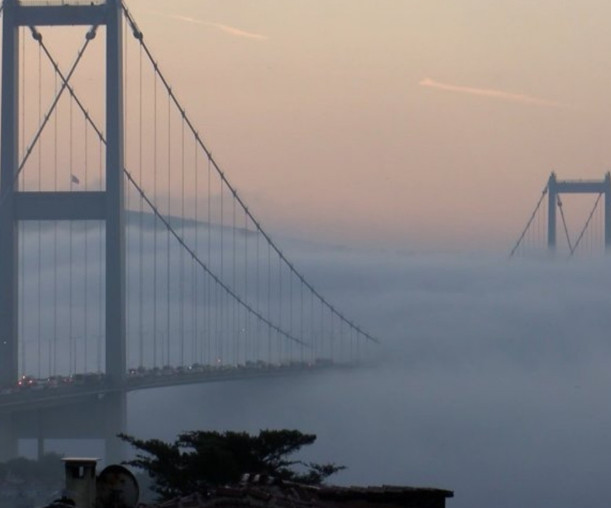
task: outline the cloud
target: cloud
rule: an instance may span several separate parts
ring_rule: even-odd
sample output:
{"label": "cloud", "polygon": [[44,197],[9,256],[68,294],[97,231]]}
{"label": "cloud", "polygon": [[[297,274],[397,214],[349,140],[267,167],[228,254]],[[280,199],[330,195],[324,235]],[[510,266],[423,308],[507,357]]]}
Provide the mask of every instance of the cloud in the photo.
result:
{"label": "cloud", "polygon": [[520,94],[494,89],[487,89],[444,83],[428,78],[424,78],[419,83],[420,86],[431,88],[444,91],[467,94],[520,103],[548,107],[563,108],[568,107],[563,104],[548,100],[530,96],[524,94]]}
{"label": "cloud", "polygon": [[258,40],[266,40],[270,38],[265,35],[242,30],[238,28],[223,24],[222,23],[210,22],[180,15],[169,15],[172,19],[212,27],[234,36]]}

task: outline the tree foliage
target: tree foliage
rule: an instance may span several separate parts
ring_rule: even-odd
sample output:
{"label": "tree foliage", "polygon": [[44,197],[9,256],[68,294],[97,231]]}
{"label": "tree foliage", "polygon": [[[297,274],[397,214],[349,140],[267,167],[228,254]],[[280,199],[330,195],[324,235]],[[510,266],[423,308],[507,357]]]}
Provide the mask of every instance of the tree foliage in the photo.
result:
{"label": "tree foliage", "polygon": [[122,433],[119,437],[137,449],[136,458],[126,463],[147,472],[153,482],[153,490],[164,500],[197,492],[206,493],[210,487],[237,482],[246,473],[267,475],[283,480],[311,484],[320,484],[329,476],[345,468],[332,464],[315,464],[290,458],[304,446],[311,445],[316,439],[315,435],[302,433],[296,430],[261,430],[258,435],[251,435],[245,432],[192,431],[179,434],[172,444],[155,439],[141,440]]}

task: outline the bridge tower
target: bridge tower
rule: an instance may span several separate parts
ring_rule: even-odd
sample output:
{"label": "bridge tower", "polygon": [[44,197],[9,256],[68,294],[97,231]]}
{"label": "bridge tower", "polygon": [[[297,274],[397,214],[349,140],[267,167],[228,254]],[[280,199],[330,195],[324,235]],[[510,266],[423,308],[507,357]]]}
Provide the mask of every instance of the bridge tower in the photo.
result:
{"label": "bridge tower", "polygon": [[[125,393],[121,390],[126,372],[126,311],[125,266],[124,178],[123,73],[122,7],[120,0],[69,5],[62,1],[31,4],[23,4],[18,0],[3,0],[1,125],[0,152],[0,298],[0,385],[16,383],[18,376],[19,331],[18,326],[18,222],[29,220],[94,220],[106,222],[105,250],[105,371],[110,380],[117,388],[108,425],[108,436],[123,430],[125,418]],[[105,190],[98,192],[25,192],[19,190],[17,179],[19,165],[18,152],[20,127],[19,108],[19,26],[103,26],[106,30],[106,161]],[[16,440],[3,430],[10,426],[10,418],[3,416],[4,429],[0,429],[0,448],[6,456],[16,455]],[[117,444],[107,440],[107,452],[113,455]]]}
{"label": "bridge tower", "polygon": [[558,181],[553,171],[549,178],[547,187],[548,193],[548,228],[547,241],[548,249],[553,251],[556,247],[556,206],[559,194],[565,193],[580,194],[604,194],[604,219],[605,247],[607,251],[611,250],[611,175],[608,171],[602,181],[587,181],[583,180],[567,181]]}

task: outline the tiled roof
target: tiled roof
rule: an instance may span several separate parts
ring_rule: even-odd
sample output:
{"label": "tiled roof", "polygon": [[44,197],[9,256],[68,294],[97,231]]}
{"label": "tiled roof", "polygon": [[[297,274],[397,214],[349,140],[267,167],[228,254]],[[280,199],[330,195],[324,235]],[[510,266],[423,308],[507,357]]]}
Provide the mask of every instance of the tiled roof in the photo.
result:
{"label": "tiled roof", "polygon": [[278,508],[331,508],[357,506],[364,508],[378,506],[390,507],[408,506],[416,508],[443,507],[446,498],[453,497],[453,491],[431,488],[420,488],[397,486],[353,487],[323,486],[312,486],[278,481],[261,476],[248,475],[238,484],[216,488],[206,496],[195,494],[189,496],[142,508]]}

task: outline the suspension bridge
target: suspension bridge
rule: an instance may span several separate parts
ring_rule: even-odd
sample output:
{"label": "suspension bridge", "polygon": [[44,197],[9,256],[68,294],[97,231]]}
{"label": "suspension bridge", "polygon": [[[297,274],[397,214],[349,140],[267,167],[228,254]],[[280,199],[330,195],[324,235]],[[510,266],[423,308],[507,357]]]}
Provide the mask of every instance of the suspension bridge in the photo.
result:
{"label": "suspension bridge", "polygon": [[[2,67],[0,183],[0,460],[16,455],[18,438],[38,438],[40,454],[47,438],[94,437],[107,439],[107,459],[121,455],[115,436],[125,428],[127,392],[146,388],[309,372],[363,360],[377,340],[320,293],[267,232],[215,158],[146,42],[144,33],[122,0],[36,2],[5,0],[2,5]],[[67,28],[78,32],[74,58],[66,63],[64,39],[53,48],[54,34]],[[90,427],[67,429],[66,423],[87,412]]]}
{"label": "suspension bridge", "polygon": [[[592,253],[611,248],[611,174],[607,172],[602,180],[558,180],[556,174],[552,172],[525,226],[510,252],[510,257],[531,254],[547,249],[549,253],[564,252],[569,258],[580,252]],[[593,197],[593,201],[583,209],[585,218],[582,224],[576,223],[578,233],[572,235],[561,194],[578,194]],[[558,238],[558,217],[561,225],[560,242]],[[547,206],[544,205],[547,197]]]}

